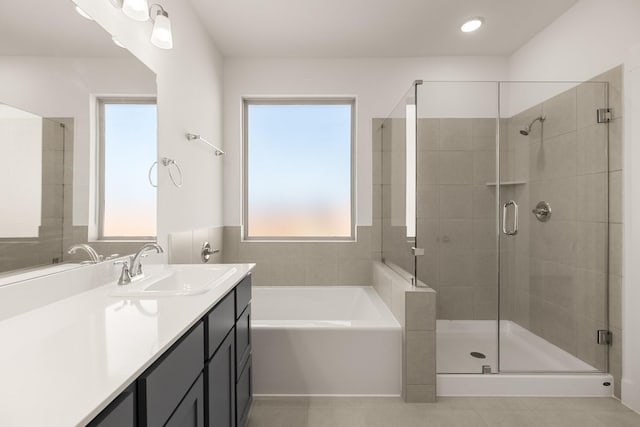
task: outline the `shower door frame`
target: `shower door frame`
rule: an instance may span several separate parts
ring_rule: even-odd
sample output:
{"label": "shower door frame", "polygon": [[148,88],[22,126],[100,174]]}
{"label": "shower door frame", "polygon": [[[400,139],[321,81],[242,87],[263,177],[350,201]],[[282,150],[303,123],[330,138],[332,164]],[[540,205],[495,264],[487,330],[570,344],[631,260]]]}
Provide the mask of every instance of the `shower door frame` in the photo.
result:
{"label": "shower door frame", "polygon": [[[501,240],[503,232],[501,231],[503,216],[501,198],[503,192],[501,188],[504,181],[501,177],[501,144],[508,142],[501,133],[501,123],[503,110],[501,98],[504,85],[513,84],[530,84],[571,85],[575,87],[585,83],[598,83],[603,85],[604,91],[604,108],[609,108],[609,101],[608,82],[588,81],[551,81],[547,82],[525,81],[428,81],[416,80],[413,85],[415,93],[416,116],[415,120],[416,154],[416,200],[418,196],[418,170],[420,166],[418,161],[419,139],[419,103],[422,96],[418,87],[425,83],[435,84],[442,83],[461,83],[470,84],[477,83],[496,84],[497,100],[495,122],[495,179],[496,187],[494,203],[495,211],[494,223],[495,229],[495,241],[496,253],[495,262],[497,294],[495,323],[496,337],[496,365],[493,374],[555,374],[559,375],[568,374],[600,374],[609,372],[609,347],[603,347],[604,368],[586,371],[570,370],[538,371],[534,370],[503,370],[502,365],[503,360],[501,322],[504,316],[502,305],[504,296],[501,288],[503,284],[502,274],[504,267],[502,257],[503,244]],[[607,191],[606,199],[607,203],[606,232],[605,244],[606,264],[605,280],[603,293],[604,305],[603,321],[608,331],[609,327],[609,276],[610,270],[609,261],[609,213],[610,205],[609,182],[609,127],[607,123],[606,137],[607,157],[606,161]],[[414,258],[413,282],[417,284],[421,283],[418,270],[417,254]],[[418,239],[418,209],[416,204],[416,247],[420,246]],[[466,373],[460,372],[461,375],[481,373]]]}

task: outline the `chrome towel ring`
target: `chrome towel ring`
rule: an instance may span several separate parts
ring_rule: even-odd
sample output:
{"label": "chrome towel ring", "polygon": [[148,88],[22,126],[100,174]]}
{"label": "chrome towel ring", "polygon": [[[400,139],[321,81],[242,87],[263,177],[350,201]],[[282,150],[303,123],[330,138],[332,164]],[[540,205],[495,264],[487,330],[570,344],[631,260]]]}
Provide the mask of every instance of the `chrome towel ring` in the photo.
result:
{"label": "chrome towel ring", "polygon": [[[166,157],[162,157],[160,161],[162,165],[168,167],[169,176],[174,186],[178,188],[181,188],[183,184],[183,174],[182,170],[179,165],[175,160]],[[159,186],[153,183],[151,175],[154,167],[158,165],[158,161],[154,161],[151,166],[148,173],[148,179],[151,186],[156,188]],[[179,181],[178,183],[177,177],[179,175]],[[177,176],[173,174],[176,172]]]}
{"label": "chrome towel ring", "polygon": [[152,187],[157,188],[158,186],[158,185],[153,183],[152,178],[152,174],[153,168],[157,166],[158,162],[156,161],[154,161],[150,167],[148,173],[148,178],[149,182]]}

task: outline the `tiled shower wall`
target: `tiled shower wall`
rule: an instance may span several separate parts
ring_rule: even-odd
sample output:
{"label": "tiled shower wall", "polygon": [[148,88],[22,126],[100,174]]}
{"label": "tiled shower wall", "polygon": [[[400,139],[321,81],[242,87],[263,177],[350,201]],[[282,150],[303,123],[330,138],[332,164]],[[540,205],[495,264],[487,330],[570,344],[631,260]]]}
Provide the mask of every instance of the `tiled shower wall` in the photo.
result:
{"label": "tiled shower wall", "polygon": [[[468,119],[445,118],[441,119],[419,119],[417,137],[417,246],[425,249],[425,255],[417,258],[417,278],[438,292],[438,319],[495,319],[497,311],[497,257],[495,236],[496,216],[495,193],[495,148],[496,132],[495,119],[488,118]],[[382,205],[374,210],[374,221],[377,217],[382,223],[383,243],[383,257],[407,271],[413,271],[413,258],[410,247],[416,244],[407,238],[404,214],[405,122],[402,118],[373,121],[373,135],[380,143],[374,141],[374,199],[382,194]]]}

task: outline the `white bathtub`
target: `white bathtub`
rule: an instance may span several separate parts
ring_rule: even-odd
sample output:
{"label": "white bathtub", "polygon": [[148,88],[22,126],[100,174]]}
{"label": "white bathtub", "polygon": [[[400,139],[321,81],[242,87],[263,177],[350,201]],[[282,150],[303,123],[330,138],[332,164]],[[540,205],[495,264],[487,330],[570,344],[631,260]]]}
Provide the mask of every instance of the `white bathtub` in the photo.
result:
{"label": "white bathtub", "polygon": [[373,288],[367,287],[254,287],[252,299],[252,338],[254,394],[259,395],[375,395],[396,396],[401,394],[402,333],[400,326]]}

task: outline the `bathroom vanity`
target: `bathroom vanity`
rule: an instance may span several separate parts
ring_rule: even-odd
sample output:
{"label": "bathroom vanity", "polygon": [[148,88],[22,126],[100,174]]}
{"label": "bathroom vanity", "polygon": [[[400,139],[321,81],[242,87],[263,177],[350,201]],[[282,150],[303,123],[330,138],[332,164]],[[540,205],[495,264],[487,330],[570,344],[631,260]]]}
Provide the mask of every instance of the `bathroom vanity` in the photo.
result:
{"label": "bathroom vanity", "polygon": [[236,286],[208,313],[199,321],[137,379],[134,385],[130,387],[111,403],[89,426],[103,427],[166,426],[245,426],[251,399],[251,369],[250,320],[251,278],[249,274]]}
{"label": "bathroom vanity", "polygon": [[[251,363],[251,271],[254,264],[236,264],[227,266],[231,272],[205,292],[193,294],[129,297],[117,296],[118,287],[114,282],[23,313],[0,322],[0,337],[6,350],[0,354],[0,373],[3,379],[0,389],[0,397],[4,402],[0,411],[0,426],[42,425],[55,426],[84,425],[106,427],[182,426],[241,427],[246,425],[252,398]],[[215,266],[178,266],[176,272],[188,268],[207,270]],[[156,275],[172,266],[149,270]],[[110,273],[115,277],[116,269],[111,267]]]}

